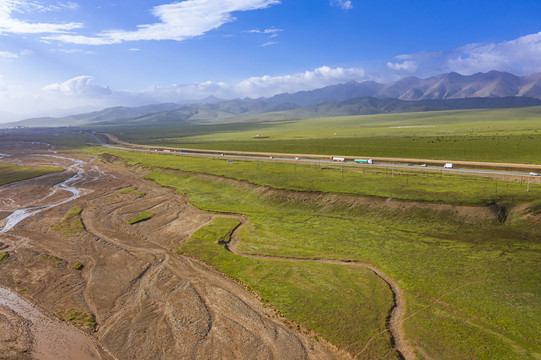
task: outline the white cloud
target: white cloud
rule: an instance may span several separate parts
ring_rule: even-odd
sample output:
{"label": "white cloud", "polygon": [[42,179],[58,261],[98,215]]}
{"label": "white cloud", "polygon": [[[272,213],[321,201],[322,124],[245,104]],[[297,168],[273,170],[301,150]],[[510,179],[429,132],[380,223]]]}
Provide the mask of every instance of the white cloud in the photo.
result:
{"label": "white cloud", "polygon": [[413,72],[417,70],[418,69],[418,65],[415,61],[407,60],[400,63],[396,62],[398,63],[387,62],[387,67],[394,70],[400,71]]}
{"label": "white cloud", "polygon": [[154,86],[142,91],[112,91],[106,86],[94,84],[92,76],[78,76],[63,82],[53,83],[37,89],[17,87],[9,84],[0,76],[0,108],[4,111],[21,114],[27,112],[28,104],[32,104],[32,114],[27,114],[18,118],[58,114],[58,110],[90,106],[100,108],[122,105],[127,106],[138,106],[163,102],[179,102],[204,99],[210,95],[225,99],[250,97],[255,98],[263,96],[268,97],[280,93],[314,89],[329,85],[355,80],[361,81],[367,79],[364,70],[359,68],[347,68],[322,66],[313,70],[288,75],[251,77],[235,83],[229,84],[224,82],[206,81],[197,83],[166,86]]}
{"label": "white cloud", "polygon": [[26,56],[34,54],[33,53],[33,51],[27,49],[23,49],[19,54],[8,51],[0,51],[0,58],[16,59],[22,56]]}
{"label": "white cloud", "polygon": [[250,77],[238,83],[233,86],[233,91],[239,95],[255,97],[262,96],[271,96],[278,93],[289,92],[294,92],[304,90],[309,90],[329,85],[355,80],[366,80],[365,70],[358,68],[344,68],[340,67],[332,68],[327,66],[323,66],[312,70],[290,75]]}
{"label": "white cloud", "polygon": [[[278,37],[279,33],[285,30],[281,29],[275,28],[269,28],[262,30],[258,29],[254,29],[246,31],[246,32],[256,34],[260,34],[267,35],[267,38],[273,38]],[[259,47],[263,47],[265,46],[277,44],[277,42],[274,42],[270,41],[262,45],[259,45]]]}
{"label": "white cloud", "polygon": [[92,97],[98,97],[110,95],[112,94],[111,90],[107,87],[92,84],[93,77],[89,76],[78,76],[61,83],[55,83],[43,87],[43,91],[57,95],[71,96]]}
{"label": "white cloud", "polygon": [[349,10],[353,8],[352,2],[349,0],[330,0],[330,5],[339,7],[345,10]]}
{"label": "white cloud", "polygon": [[7,51],[0,51],[0,58],[18,58],[19,56],[20,55]]}
{"label": "white cloud", "polygon": [[57,10],[61,8],[61,6],[44,6],[37,2],[24,0],[0,0],[0,34],[6,33],[19,34],[44,34],[61,33],[72,30],[81,28],[82,24],[73,22],[61,24],[47,23],[32,23],[14,17],[14,14],[21,14],[38,11],[42,12],[47,11]]}
{"label": "white cloud", "polygon": [[471,44],[457,49],[447,60],[447,66],[455,71],[465,74],[469,74],[481,71],[482,72],[489,70],[498,70],[524,74],[541,71],[541,32],[524,36],[512,40],[494,44]]}
{"label": "white cloud", "polygon": [[267,42],[262,44],[257,47],[265,47],[278,44],[278,42],[274,41],[269,41]]}
{"label": "white cloud", "polygon": [[249,97],[256,98],[263,96],[267,97],[286,92],[291,93],[304,90],[310,90],[334,84],[347,82],[353,80],[363,81],[367,79],[364,70],[359,68],[347,68],[322,66],[313,70],[288,75],[251,77],[232,84],[221,82],[208,81],[197,83],[166,86],[155,86],[137,94],[140,99],[152,99],[156,102],[174,102],[203,99],[211,95],[224,99]]}
{"label": "white cloud", "polygon": [[12,84],[0,75],[0,106],[1,112],[7,112],[13,115],[5,117],[0,115],[0,123],[20,119],[32,117],[65,115],[73,112],[80,113],[88,110],[73,110],[74,108],[85,109],[94,109],[115,106],[124,102],[131,107],[140,104],[141,99],[137,98],[137,94],[132,94],[126,99],[122,98],[122,94],[113,93],[108,87],[93,84],[91,76],[79,76],[63,82],[51,84],[40,88],[19,86]]}
{"label": "white cloud", "polygon": [[477,72],[487,72],[492,70],[505,71],[519,75],[524,75],[536,72],[541,72],[541,32],[523,36],[513,40],[496,43],[474,43],[450,50],[399,55],[394,58],[400,62],[388,62],[387,67],[392,70],[417,72],[418,76],[428,76],[453,71],[466,75],[470,75]]}
{"label": "white cloud", "polygon": [[127,41],[154,40],[170,40],[181,41],[202,35],[225,24],[235,20],[232,13],[239,11],[246,11],[263,9],[275,4],[279,4],[281,0],[223,0],[219,1],[201,0],[187,0],[154,7],[150,12],[161,21],[153,24],[138,25],[136,30],[132,31],[120,30],[106,30],[94,36],[63,34],[43,37],[47,40],[54,40],[76,44],[95,45],[116,44]]}
{"label": "white cloud", "polygon": [[60,48],[62,49],[54,49],[51,51],[55,51],[57,52],[67,54],[76,54],[95,55],[96,53],[97,52],[78,49],[64,49]]}
{"label": "white cloud", "polygon": [[270,29],[259,30],[261,29],[256,29],[248,30],[247,32],[251,33],[264,34],[274,35],[275,34],[283,31],[283,29],[273,28],[268,28]]}

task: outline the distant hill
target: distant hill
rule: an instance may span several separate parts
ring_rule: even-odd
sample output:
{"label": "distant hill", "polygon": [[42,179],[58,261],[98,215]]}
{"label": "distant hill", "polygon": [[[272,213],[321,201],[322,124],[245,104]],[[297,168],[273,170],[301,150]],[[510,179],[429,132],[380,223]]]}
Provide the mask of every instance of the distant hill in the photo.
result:
{"label": "distant hill", "polygon": [[162,104],[150,105],[130,108],[121,106],[108,108],[103,110],[83,114],[60,117],[50,117],[32,118],[1,125],[8,127],[15,126],[40,127],[84,126],[88,124],[106,122],[115,122],[133,118],[152,113],[163,111],[170,111],[183,106],[175,103],[164,103]]}
{"label": "distant hill", "polygon": [[408,77],[390,84],[381,84],[369,81],[359,83],[354,81],[313,90],[297,92],[292,94],[279,94],[269,98],[224,100],[210,97],[203,101],[188,105],[169,103],[130,108],[126,107],[114,107],[90,113],[54,118],[50,117],[29,119],[2,125],[6,127],[17,126],[37,127],[42,126],[119,126],[165,124],[196,124],[241,121],[280,120],[385,113],[490,108],[507,108],[533,106],[541,106],[541,72],[520,77],[504,72],[492,71],[465,76],[453,72],[424,79]]}
{"label": "distant hill", "polygon": [[245,118],[237,119],[240,121],[273,121],[322,117],[328,117],[362,115],[386,113],[395,113],[418,112],[452,110],[481,109],[515,108],[524,107],[541,106],[541,100],[532,98],[524,97],[482,98],[451,99],[445,100],[432,99],[413,101],[409,101],[397,99],[383,99],[371,97],[360,97],[339,102],[329,102],[307,107],[300,108],[288,111],[273,112]]}
{"label": "distant hill", "polygon": [[464,76],[454,72],[439,75],[425,79],[421,79],[414,77],[408,77],[389,84],[381,84],[370,81],[360,82],[352,81],[344,84],[334,85],[310,91],[302,91],[291,94],[279,94],[265,100],[271,103],[277,103],[286,102],[306,106],[316,105],[325,102],[336,102],[358,97],[369,96],[377,98],[389,98],[405,100],[446,99],[456,99],[469,98],[522,96],[541,99],[541,73],[520,77],[504,72],[493,71],[486,73],[479,73],[468,76]]}
{"label": "distant hill", "polygon": [[2,125],[6,127],[20,126],[33,127],[91,126],[140,125],[161,124],[174,123],[178,124],[223,122],[231,119],[255,114],[296,109],[300,105],[288,104],[271,104],[261,101],[228,100],[207,104],[182,105],[173,103],[168,103],[131,108],[127,107],[114,107],[95,112],[56,118],[50,117],[28,119]]}

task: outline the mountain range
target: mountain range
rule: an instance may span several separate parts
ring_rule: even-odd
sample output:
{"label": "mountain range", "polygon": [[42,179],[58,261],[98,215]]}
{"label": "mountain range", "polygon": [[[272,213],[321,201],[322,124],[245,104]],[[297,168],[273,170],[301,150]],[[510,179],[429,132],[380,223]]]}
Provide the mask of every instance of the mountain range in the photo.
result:
{"label": "mountain range", "polygon": [[237,121],[260,121],[259,114],[268,114],[267,119],[277,120],[385,113],[490,108],[504,108],[532,106],[541,106],[541,72],[521,77],[503,72],[492,71],[465,76],[452,72],[424,79],[408,77],[389,84],[380,84],[372,81],[358,82],[352,81],[309,91],[279,94],[269,98],[224,100],[209,98],[207,103],[198,103],[187,105],[168,103],[135,107],[114,107],[88,113],[55,118],[32,118],[4,125],[5,127],[20,126],[109,126],[120,125],[187,124],[213,123]]}
{"label": "mountain range", "polygon": [[291,94],[287,93],[276,95],[265,100],[271,103],[291,103],[303,106],[311,106],[326,102],[336,102],[358,97],[368,96],[378,98],[390,98],[403,100],[450,99],[500,97],[507,97],[511,96],[526,97],[541,99],[541,72],[521,77],[505,72],[491,71],[487,73],[478,73],[468,76],[464,76],[454,72],[442,74],[425,79],[421,79],[414,77],[407,77],[389,84],[382,84],[370,81],[359,82],[353,81],[343,84],[333,85],[310,91],[302,91]]}

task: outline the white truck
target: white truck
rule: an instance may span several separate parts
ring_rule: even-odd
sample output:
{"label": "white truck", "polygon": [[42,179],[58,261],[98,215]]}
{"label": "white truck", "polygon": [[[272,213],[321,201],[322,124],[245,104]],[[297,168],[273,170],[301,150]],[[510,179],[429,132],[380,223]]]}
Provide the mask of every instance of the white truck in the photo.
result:
{"label": "white truck", "polygon": [[444,168],[448,169],[452,169],[453,168],[453,164],[451,163],[445,163],[443,167]]}

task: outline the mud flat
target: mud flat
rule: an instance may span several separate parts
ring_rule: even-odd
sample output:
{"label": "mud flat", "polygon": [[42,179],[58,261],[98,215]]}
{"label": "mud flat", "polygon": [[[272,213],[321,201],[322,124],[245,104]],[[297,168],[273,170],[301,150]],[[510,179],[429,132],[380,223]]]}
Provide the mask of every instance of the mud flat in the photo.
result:
{"label": "mud flat", "polygon": [[70,326],[44,314],[35,306],[21,298],[10,290],[0,287],[0,329],[4,330],[0,338],[0,347],[7,350],[7,358],[16,358],[21,353],[30,357],[30,352],[33,357],[42,360],[55,360],[74,359],[89,360],[104,359],[92,339]]}

